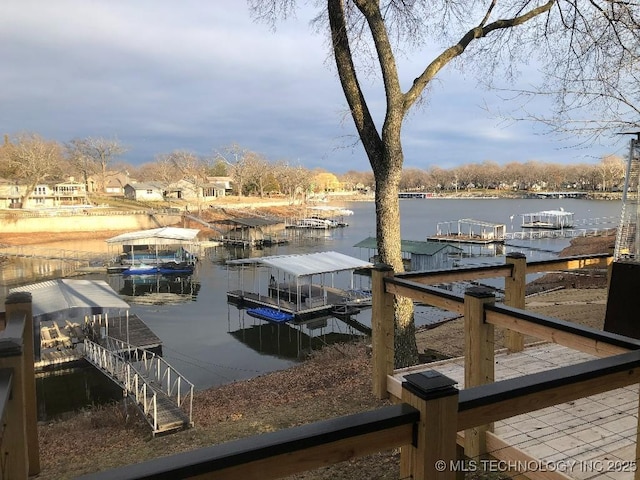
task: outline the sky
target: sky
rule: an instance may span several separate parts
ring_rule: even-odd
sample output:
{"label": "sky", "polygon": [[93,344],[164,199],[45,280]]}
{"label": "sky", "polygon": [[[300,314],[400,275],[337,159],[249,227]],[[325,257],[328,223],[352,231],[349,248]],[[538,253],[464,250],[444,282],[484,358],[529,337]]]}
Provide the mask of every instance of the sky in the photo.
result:
{"label": "sky", "polygon": [[[283,160],[312,169],[321,168],[334,173],[371,170],[353,125],[325,39],[308,24],[315,11],[305,5],[295,18],[279,23],[275,30],[252,19],[244,0],[132,0],[3,0],[0,4],[0,133],[12,135],[27,132],[64,143],[76,138],[99,137],[118,140],[128,150],[119,160],[135,165],[151,162],[157,155],[183,149],[204,156],[212,156],[233,144],[261,154],[271,161]],[[497,93],[479,88],[474,79],[448,68],[430,91],[425,105],[409,114],[403,129],[405,168],[451,167],[490,160],[503,164],[510,162],[597,163],[606,154],[626,155],[628,139],[618,138],[609,145],[574,148],[572,143],[548,134],[538,123],[506,122],[494,115],[504,101]],[[380,117],[385,96],[376,77],[362,78],[372,109]],[[407,85],[426,65],[423,57],[417,60],[399,59],[402,82]]]}

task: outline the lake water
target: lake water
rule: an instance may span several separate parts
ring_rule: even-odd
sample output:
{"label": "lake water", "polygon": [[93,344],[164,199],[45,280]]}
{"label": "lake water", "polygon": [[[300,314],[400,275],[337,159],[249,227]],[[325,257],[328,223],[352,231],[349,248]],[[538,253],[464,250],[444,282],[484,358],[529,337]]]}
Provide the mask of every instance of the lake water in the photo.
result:
{"label": "lake water", "polygon": [[[286,368],[298,362],[299,355],[313,345],[332,341],[333,337],[348,338],[360,333],[336,318],[328,318],[326,326],[317,328],[277,326],[255,319],[227,303],[226,291],[236,287],[237,272],[228,268],[226,260],[250,256],[335,251],[365,260],[371,252],[353,246],[368,236],[375,236],[375,207],[373,202],[354,202],[343,204],[355,214],[344,218],[350,226],[325,232],[312,231],[296,232],[290,244],[249,251],[217,247],[200,261],[193,276],[171,282],[132,284],[120,275],[92,274],[86,277],[105,280],[131,304],[131,312],[141,317],[163,342],[163,356],[200,390]],[[520,230],[521,214],[545,210],[563,209],[574,214],[576,222],[598,218],[616,222],[620,215],[621,202],[568,199],[401,199],[401,237],[406,240],[424,240],[427,236],[436,234],[437,223],[467,218],[505,224],[508,232]],[[118,393],[110,384],[87,370],[68,375],[38,380],[41,419],[68,409]],[[570,242],[567,238],[518,242],[516,246],[506,246],[503,253],[522,252],[531,260],[540,260],[554,256]],[[0,277],[5,283],[0,294],[4,303],[10,278],[32,270],[27,265],[1,267]],[[505,257],[486,250],[484,256],[465,260],[466,262],[503,263]],[[370,326],[370,310],[364,310],[354,318],[362,323]],[[91,250],[90,245],[76,246],[70,240],[64,247]],[[78,392],[78,399],[70,401],[68,392]],[[430,321],[437,312],[426,312],[426,321]],[[155,297],[166,304],[148,304]],[[39,264],[38,270],[47,273],[47,268]],[[415,320],[420,324],[422,311]],[[156,292],[153,296],[140,294]]]}

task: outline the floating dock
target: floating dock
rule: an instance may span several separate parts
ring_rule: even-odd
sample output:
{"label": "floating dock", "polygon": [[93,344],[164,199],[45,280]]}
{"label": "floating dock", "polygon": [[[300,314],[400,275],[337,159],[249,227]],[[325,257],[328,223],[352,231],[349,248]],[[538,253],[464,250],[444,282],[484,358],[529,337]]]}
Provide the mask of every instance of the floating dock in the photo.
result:
{"label": "floating dock", "polygon": [[427,237],[428,240],[455,243],[489,244],[498,243],[503,243],[507,225],[466,218],[454,221],[440,222],[437,225],[436,235]]}

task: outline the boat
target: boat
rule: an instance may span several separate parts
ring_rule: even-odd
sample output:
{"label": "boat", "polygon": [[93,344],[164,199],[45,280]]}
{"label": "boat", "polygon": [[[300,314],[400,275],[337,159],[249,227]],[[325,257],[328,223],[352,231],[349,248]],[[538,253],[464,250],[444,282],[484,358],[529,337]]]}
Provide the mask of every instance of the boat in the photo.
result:
{"label": "boat", "polygon": [[194,266],[185,262],[169,262],[159,265],[152,265],[142,264],[130,267],[122,271],[122,275],[153,275],[160,274],[164,275],[179,274],[191,274],[194,270]]}
{"label": "boat", "polygon": [[290,321],[294,319],[294,315],[273,308],[267,307],[257,307],[253,308],[247,309],[247,314],[253,317],[265,320],[270,322],[277,323],[285,323]]}
{"label": "boat", "polygon": [[147,275],[160,273],[158,271],[159,267],[155,265],[141,264],[137,264],[139,265],[132,266],[122,271],[122,275]]}
{"label": "boat", "polygon": [[521,214],[523,219],[522,228],[551,229],[555,229],[572,228],[574,225],[574,213],[561,210],[551,210]]}

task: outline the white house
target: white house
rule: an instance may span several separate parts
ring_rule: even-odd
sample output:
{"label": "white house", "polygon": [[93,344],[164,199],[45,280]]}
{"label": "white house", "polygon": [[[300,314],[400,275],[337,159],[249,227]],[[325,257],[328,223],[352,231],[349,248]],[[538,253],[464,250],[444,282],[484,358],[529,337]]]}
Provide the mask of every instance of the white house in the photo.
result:
{"label": "white house", "polygon": [[190,201],[209,201],[219,197],[223,197],[231,191],[231,179],[227,177],[207,177],[207,182],[202,184],[197,185],[192,181],[183,179],[173,183],[166,188],[166,196],[172,198],[182,199]]}
{"label": "white house", "polygon": [[139,182],[141,183],[127,184],[124,187],[124,197],[130,199],[140,201],[164,201],[164,190],[163,186],[156,182]]}

